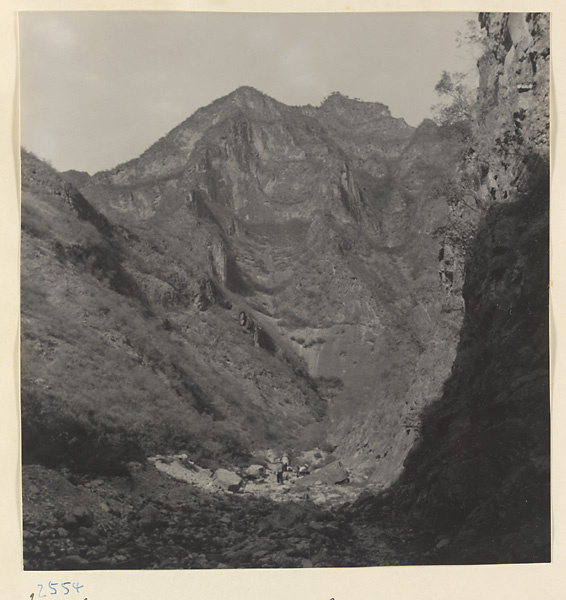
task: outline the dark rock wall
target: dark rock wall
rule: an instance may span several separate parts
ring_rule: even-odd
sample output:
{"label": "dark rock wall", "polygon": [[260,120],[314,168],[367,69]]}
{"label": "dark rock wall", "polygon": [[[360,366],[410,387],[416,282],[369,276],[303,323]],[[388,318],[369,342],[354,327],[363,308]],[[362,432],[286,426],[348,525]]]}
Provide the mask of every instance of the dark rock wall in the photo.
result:
{"label": "dark rock wall", "polygon": [[430,408],[423,421],[422,439],[409,456],[404,474],[395,490],[399,510],[435,533],[435,542],[447,536],[452,542],[452,554],[437,556],[442,562],[511,562],[549,560],[549,507],[550,451],[549,418],[547,263],[548,247],[547,179],[539,176],[516,202],[491,207],[481,225],[468,264],[464,289],[466,315],[456,359],[441,401]]}

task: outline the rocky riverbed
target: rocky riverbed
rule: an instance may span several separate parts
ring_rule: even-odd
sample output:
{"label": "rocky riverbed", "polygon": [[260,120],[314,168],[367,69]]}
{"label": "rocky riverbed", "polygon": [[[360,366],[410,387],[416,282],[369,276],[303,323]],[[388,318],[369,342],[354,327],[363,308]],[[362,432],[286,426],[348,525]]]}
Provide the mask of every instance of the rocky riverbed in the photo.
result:
{"label": "rocky riverbed", "polygon": [[348,507],[366,486],[361,475],[341,484],[328,483],[341,474],[339,465],[330,464],[305,477],[293,476],[280,485],[269,467],[255,477],[231,473],[239,482],[237,491],[230,491],[225,474],[203,469],[182,456],[156,457],[144,464],[132,465],[130,476],[89,478],[36,465],[25,466],[23,473],[24,515],[24,568],[32,570],[77,569],[298,568],[398,564],[390,542],[393,538],[374,525],[353,521],[348,517]]}

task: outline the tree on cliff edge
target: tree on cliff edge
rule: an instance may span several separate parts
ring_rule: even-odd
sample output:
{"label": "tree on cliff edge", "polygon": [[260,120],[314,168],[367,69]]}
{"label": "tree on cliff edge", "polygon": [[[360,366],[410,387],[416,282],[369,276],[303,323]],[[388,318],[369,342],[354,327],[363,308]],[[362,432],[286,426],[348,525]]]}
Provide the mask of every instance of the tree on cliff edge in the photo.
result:
{"label": "tree on cliff edge", "polygon": [[435,91],[440,97],[442,101],[432,107],[435,114],[434,120],[440,125],[454,125],[472,120],[473,115],[474,97],[473,91],[465,85],[466,74],[462,73],[450,73],[443,71],[440,79],[435,87]]}

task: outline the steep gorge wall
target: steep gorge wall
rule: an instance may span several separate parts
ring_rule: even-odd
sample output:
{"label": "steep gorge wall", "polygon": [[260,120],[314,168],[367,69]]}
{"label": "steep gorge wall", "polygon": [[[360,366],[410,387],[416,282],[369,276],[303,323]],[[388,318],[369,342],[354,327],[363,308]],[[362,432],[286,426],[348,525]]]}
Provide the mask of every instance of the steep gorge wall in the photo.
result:
{"label": "steep gorge wall", "polygon": [[359,512],[380,520],[384,514],[397,514],[405,527],[413,527],[422,533],[413,540],[419,549],[414,562],[460,563],[491,562],[541,562],[550,560],[550,440],[548,336],[549,124],[548,84],[549,70],[549,14],[480,14],[480,22],[486,33],[486,53],[480,61],[480,84],[477,121],[474,126],[472,158],[462,166],[461,182],[470,184],[467,191],[475,209],[459,207],[454,219],[452,268],[463,268],[465,317],[455,361],[441,400],[433,404],[424,416],[422,437],[405,462],[405,472],[388,494],[358,501]]}
{"label": "steep gorge wall", "polygon": [[[390,295],[384,295],[382,285],[373,286],[374,298],[391,306],[386,321],[392,332],[384,346],[379,331],[371,353],[367,353],[364,362],[355,357],[359,365],[347,366],[354,377],[368,380],[367,389],[349,388],[354,391],[335,412],[335,426],[330,439],[338,444],[337,453],[345,464],[353,468],[363,468],[376,484],[388,486],[398,478],[405,458],[418,437],[420,429],[419,416],[427,405],[439,398],[454,359],[463,315],[461,303],[449,306],[439,276],[438,256],[445,234],[451,223],[448,199],[438,181],[448,177],[458,168],[459,158],[464,148],[461,138],[452,126],[439,127],[433,121],[425,121],[416,131],[396,162],[391,165],[388,186],[379,199],[384,216],[380,222],[380,250],[386,256],[393,257],[395,269],[386,275],[382,265],[375,263],[370,267],[389,285]],[[350,399],[357,391],[360,398]]]}

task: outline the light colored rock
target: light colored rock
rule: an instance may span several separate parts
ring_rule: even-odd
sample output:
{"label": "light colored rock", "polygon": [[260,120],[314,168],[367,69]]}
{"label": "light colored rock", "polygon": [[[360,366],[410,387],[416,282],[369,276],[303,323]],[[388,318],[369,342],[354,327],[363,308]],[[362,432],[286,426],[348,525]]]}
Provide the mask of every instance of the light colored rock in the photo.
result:
{"label": "light colored rock", "polygon": [[331,485],[348,482],[349,477],[349,473],[338,460],[316,471],[310,475],[297,479],[297,485],[301,487],[307,487],[315,485]]}
{"label": "light colored rock", "polygon": [[242,486],[243,480],[235,473],[226,469],[219,469],[214,473],[213,480],[218,486],[227,491],[236,492],[240,490]]}
{"label": "light colored rock", "polygon": [[176,460],[171,463],[162,462],[161,460],[157,460],[154,464],[158,470],[177,480],[193,485],[197,485],[203,489],[213,490],[215,486],[212,481],[212,472],[207,469],[202,469],[192,464],[190,470]]}
{"label": "light colored rock", "polygon": [[248,477],[256,479],[262,477],[265,473],[265,469],[266,468],[261,465],[251,465],[246,469],[245,473]]}

